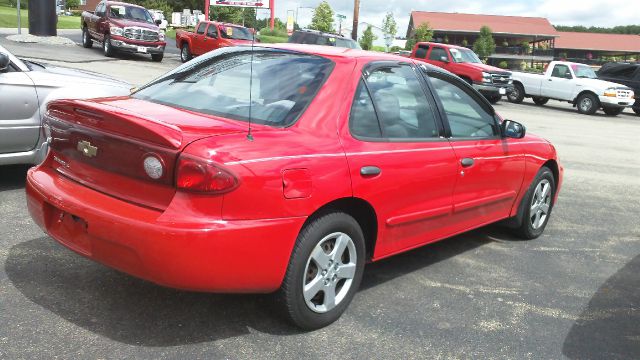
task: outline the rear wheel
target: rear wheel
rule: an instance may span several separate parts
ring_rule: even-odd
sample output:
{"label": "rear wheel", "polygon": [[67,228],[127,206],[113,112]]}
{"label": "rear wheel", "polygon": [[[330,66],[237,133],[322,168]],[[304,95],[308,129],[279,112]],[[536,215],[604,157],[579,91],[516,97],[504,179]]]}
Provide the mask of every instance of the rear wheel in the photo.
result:
{"label": "rear wheel", "polygon": [[540,236],[543,232],[548,222],[552,210],[555,191],[555,180],[552,171],[546,167],[542,167],[539,171],[524,197],[521,204],[524,208],[522,223],[515,229],[515,233],[520,237],[524,239],[534,239]]}
{"label": "rear wheel", "polygon": [[182,63],[187,62],[192,59],[192,54],[190,50],[189,45],[186,43],[182,45],[181,52],[181,61],[184,62]]}
{"label": "rear wheel", "polygon": [[585,93],[578,97],[577,102],[578,111],[583,114],[589,115],[593,115],[597,111],[600,106],[599,101],[593,94],[589,93]]}
{"label": "rear wheel", "polygon": [[110,41],[110,37],[109,35],[105,35],[103,43],[103,49],[104,55],[108,57],[112,57],[115,55],[115,51],[112,46]]}
{"label": "rear wheel", "polygon": [[86,26],[84,26],[82,32],[82,43],[84,48],[92,48],[93,43],[91,39],[90,35]]}
{"label": "rear wheel", "polygon": [[364,238],[361,228],[355,219],[346,213],[334,212],[318,217],[303,228],[296,242],[280,292],[285,313],[294,324],[305,329],[316,329],[329,325],[340,317],[350,303],[358,288],[363,274],[365,253]]}
{"label": "rear wheel", "polygon": [[164,54],[163,53],[161,54],[152,54],[151,57],[154,62],[161,62],[163,59]]}
{"label": "rear wheel", "polygon": [[507,94],[507,98],[509,102],[519,104],[524,100],[525,95],[525,91],[522,85],[518,83],[517,82],[512,90],[512,91]]}
{"label": "rear wheel", "polygon": [[616,116],[623,112],[624,108],[620,107],[604,107],[603,110],[604,111],[606,115],[612,116]]}
{"label": "rear wheel", "polygon": [[535,104],[539,106],[545,105],[549,100],[548,98],[542,97],[533,97],[532,99]]}

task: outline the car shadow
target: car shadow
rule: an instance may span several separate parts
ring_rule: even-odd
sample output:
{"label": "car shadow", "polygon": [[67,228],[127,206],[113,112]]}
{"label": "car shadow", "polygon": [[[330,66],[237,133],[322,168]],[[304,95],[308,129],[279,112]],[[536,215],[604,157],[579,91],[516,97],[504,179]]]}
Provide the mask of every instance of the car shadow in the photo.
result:
{"label": "car shadow", "polygon": [[571,359],[640,359],[640,255],[638,255],[604,283],[597,291],[570,330],[563,344],[563,354]]}
{"label": "car shadow", "polygon": [[617,118],[614,116],[606,115],[600,108],[595,114],[591,115],[586,115],[580,114],[576,108],[574,107],[569,108],[565,107],[558,106],[554,106],[553,101],[554,100],[550,100],[550,102],[546,104],[541,106],[531,102],[523,102],[519,104],[514,104],[516,105],[539,109],[547,109],[557,111],[561,111],[567,113],[572,113],[585,116],[592,118]]}
{"label": "car shadow", "polygon": [[[129,276],[86,259],[64,248],[48,236],[16,244],[9,251],[5,266],[6,274],[14,286],[28,299],[66,320],[90,331],[126,344],[146,346],[172,346],[215,341],[247,334],[253,329],[274,335],[291,335],[303,332],[285,321],[279,312],[274,295],[233,295],[200,293],[176,290],[163,287]],[[366,266],[362,289],[370,288],[494,241],[494,228],[490,227],[471,232]]]}
{"label": "car shadow", "polygon": [[0,166],[0,191],[20,189],[25,187],[26,177],[27,172],[31,165],[9,165],[5,166]]}

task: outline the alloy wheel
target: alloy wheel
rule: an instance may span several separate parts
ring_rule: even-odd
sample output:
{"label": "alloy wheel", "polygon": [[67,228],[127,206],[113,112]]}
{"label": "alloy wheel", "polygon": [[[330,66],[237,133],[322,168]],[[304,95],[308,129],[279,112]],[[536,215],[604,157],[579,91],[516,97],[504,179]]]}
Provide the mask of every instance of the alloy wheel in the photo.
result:
{"label": "alloy wheel", "polygon": [[357,257],[355,245],[351,237],[343,232],[337,232],[326,236],[315,246],[307,261],[303,278],[303,295],[308,308],[317,313],[325,313],[332,310],[342,302],[351,288],[356,271]]}
{"label": "alloy wheel", "polygon": [[587,112],[591,109],[593,105],[593,101],[588,97],[584,97],[580,102],[580,107],[583,112]]}
{"label": "alloy wheel", "polygon": [[533,229],[539,229],[545,222],[549,214],[551,203],[551,183],[546,179],[539,182],[534,191],[530,208],[530,212],[529,214],[531,225]]}

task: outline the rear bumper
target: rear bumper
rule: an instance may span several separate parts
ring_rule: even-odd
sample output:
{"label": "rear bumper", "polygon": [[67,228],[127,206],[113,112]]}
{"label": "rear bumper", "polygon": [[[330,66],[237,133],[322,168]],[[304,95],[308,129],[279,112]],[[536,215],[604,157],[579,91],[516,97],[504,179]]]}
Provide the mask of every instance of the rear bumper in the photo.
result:
{"label": "rear bumper", "polygon": [[[53,238],[66,247],[86,257],[129,274],[164,286],[198,291],[217,292],[271,292],[277,290],[282,282],[297,235],[305,220],[301,217],[296,218],[234,221],[198,217],[189,222],[178,219],[163,219],[162,212],[135,205],[92,190],[56,173],[45,164],[31,169],[27,176],[26,192],[28,209],[35,222]],[[186,205],[171,203],[177,207]]]}
{"label": "rear bumper", "polygon": [[166,42],[148,42],[134,41],[121,36],[113,36],[110,40],[111,45],[119,51],[126,52],[134,53],[153,54],[163,54],[166,46]]}

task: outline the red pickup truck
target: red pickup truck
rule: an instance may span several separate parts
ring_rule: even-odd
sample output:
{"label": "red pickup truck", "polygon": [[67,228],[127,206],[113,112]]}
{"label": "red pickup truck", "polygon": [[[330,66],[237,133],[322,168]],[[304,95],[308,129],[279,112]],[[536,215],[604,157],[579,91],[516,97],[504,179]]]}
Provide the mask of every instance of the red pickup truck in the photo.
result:
{"label": "red pickup truck", "polygon": [[222,47],[236,46],[238,45],[251,44],[253,37],[253,31],[239,25],[209,21],[203,21],[198,23],[195,32],[180,30],[176,31],[176,45],[181,51],[181,60],[184,62],[190,61],[193,56],[197,56]]}
{"label": "red pickup truck", "polygon": [[143,7],[122,2],[102,1],[97,5],[95,12],[83,11],[81,19],[81,24],[83,39],[83,47],[91,48],[94,41],[102,43],[104,54],[109,57],[113,56],[118,52],[150,54],[153,60],[158,62],[162,61],[166,45],[164,33],[158,28],[158,21],[154,21],[153,16]]}
{"label": "red pickup truck", "polygon": [[414,47],[410,57],[445,69],[465,80],[481,93],[492,103],[496,103],[505,95],[513,90],[513,82],[511,73],[496,67],[484,64],[473,51],[468,48],[438,43],[424,42],[419,42]]}

